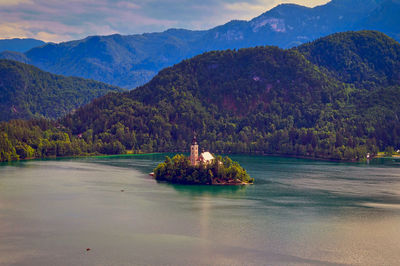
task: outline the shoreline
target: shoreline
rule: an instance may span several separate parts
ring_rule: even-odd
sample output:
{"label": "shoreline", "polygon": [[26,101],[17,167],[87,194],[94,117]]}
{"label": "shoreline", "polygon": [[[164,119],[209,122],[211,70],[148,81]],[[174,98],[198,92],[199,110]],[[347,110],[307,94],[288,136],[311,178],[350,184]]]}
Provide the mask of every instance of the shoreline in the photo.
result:
{"label": "shoreline", "polygon": [[16,160],[0,162],[0,164],[6,164],[11,163],[22,162],[40,160],[48,160],[69,159],[90,158],[98,158],[119,157],[130,157],[148,155],[164,154],[160,152],[155,152],[153,153],[144,153],[126,154],[101,155],[87,155],[67,156],[53,156],[41,158],[34,158],[36,157],[27,158]]}
{"label": "shoreline", "polygon": [[187,183],[171,182],[164,180],[158,180],[154,178],[155,181],[157,182],[174,185],[191,186],[217,186],[215,187],[222,186],[241,186],[254,185],[254,183],[244,182],[230,182],[218,183],[214,183],[200,184],[202,183],[195,184]]}
{"label": "shoreline", "polygon": [[208,184],[211,186],[239,186],[252,185],[255,183],[242,182],[232,183],[226,182],[224,183],[220,183]]}
{"label": "shoreline", "polygon": [[[312,157],[296,155],[275,154],[264,154],[258,152],[254,153],[224,153],[222,154],[237,155],[262,156],[263,157],[277,157],[288,158],[303,159],[315,161],[322,161],[344,163],[356,163],[365,162],[369,160],[378,159],[400,159],[400,155],[394,155],[390,156],[380,155],[379,154],[374,156],[369,159],[366,158],[362,160],[341,160],[319,157]],[[52,160],[63,159],[96,158],[121,157],[128,157],[148,155],[167,154],[174,154],[180,152],[153,152],[151,153],[135,153],[117,154],[107,155],[103,154],[93,155],[87,155],[65,156],[53,156],[41,158],[28,158],[10,161],[0,162],[0,164],[20,162],[36,160]]]}
{"label": "shoreline", "polygon": [[400,159],[400,155],[384,156],[386,155],[380,156],[382,155],[378,155],[373,157],[375,160],[375,158],[378,159],[382,158],[389,159],[391,158],[396,159]]}

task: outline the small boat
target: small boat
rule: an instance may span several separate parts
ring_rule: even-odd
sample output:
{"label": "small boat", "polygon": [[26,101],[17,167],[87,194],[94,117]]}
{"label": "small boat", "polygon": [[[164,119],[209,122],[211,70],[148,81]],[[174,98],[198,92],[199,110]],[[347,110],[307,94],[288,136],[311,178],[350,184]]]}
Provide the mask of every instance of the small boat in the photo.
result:
{"label": "small boat", "polygon": [[152,172],[148,174],[151,176],[154,176],[154,172]]}

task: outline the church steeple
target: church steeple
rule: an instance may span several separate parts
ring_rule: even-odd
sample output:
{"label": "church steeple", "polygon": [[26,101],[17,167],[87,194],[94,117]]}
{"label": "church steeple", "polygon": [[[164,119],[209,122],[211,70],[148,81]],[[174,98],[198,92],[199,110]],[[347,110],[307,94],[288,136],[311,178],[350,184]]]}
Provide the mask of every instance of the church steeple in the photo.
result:
{"label": "church steeple", "polygon": [[197,138],[195,134],[192,140],[192,145],[197,145],[198,143],[197,142]]}
{"label": "church steeple", "polygon": [[191,165],[196,165],[198,162],[198,145],[196,135],[195,133],[194,135],[191,146],[190,151],[191,151],[190,156]]}

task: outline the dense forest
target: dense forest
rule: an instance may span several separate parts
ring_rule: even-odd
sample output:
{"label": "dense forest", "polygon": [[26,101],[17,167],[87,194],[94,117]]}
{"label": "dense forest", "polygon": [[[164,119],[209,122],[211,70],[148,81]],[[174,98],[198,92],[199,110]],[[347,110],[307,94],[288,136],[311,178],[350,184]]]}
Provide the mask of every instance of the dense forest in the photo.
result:
{"label": "dense forest", "polygon": [[154,176],[156,180],[180,184],[190,184],[213,185],[237,185],[253,183],[254,179],[250,177],[247,173],[238,163],[233,161],[228,157],[223,158],[220,156],[212,160],[212,162],[208,164],[201,163],[195,166],[191,165],[189,158],[181,154],[177,154],[172,159],[167,156],[164,162],[160,163],[154,170]]}
{"label": "dense forest", "polygon": [[[400,148],[400,78],[399,74],[400,44],[383,34],[371,31],[363,31],[336,34],[296,48],[285,50],[275,47],[261,47],[211,52],[200,55],[163,70],[147,84],[133,91],[107,94],[80,108],[59,121],[72,142],[83,143],[82,153],[96,152],[109,154],[127,150],[138,152],[175,152],[188,150],[193,131],[197,132],[201,146],[218,153],[246,153],[271,154],[341,160],[361,160],[369,153],[373,155],[380,151]],[[13,147],[19,142],[28,143],[23,138],[7,135]]]}
{"label": "dense forest", "polygon": [[392,85],[400,85],[400,51],[398,42],[390,38],[385,37],[382,33],[375,31],[362,31],[356,32],[337,33],[301,46],[295,49],[299,51],[311,62],[328,71],[330,75],[343,82],[354,84],[357,88],[371,90]]}
{"label": "dense forest", "polygon": [[62,156],[78,156],[87,155],[110,154],[121,154],[126,152],[125,147],[117,141],[110,143],[103,143],[97,140],[92,140],[88,134],[73,136],[68,129],[56,122],[49,121],[44,119],[28,120],[14,120],[7,122],[0,122],[0,162],[5,161],[10,161],[22,159],[43,158]]}
{"label": "dense forest", "polygon": [[55,119],[64,116],[78,107],[88,103],[93,99],[103,95],[111,91],[122,91],[122,89],[96,81],[73,77],[67,77],[51,74],[32,66],[14,61],[0,59],[0,121],[5,121],[13,119],[21,119],[38,118],[42,117]]}

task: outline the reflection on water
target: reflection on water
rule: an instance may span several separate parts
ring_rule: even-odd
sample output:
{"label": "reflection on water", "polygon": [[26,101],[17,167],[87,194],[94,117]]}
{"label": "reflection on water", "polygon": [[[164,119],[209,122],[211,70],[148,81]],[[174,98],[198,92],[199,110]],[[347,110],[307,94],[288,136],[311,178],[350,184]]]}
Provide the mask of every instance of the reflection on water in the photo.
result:
{"label": "reflection on water", "polygon": [[389,159],[357,164],[325,162],[287,158],[252,156],[232,156],[234,160],[238,160],[256,180],[255,185],[222,187],[173,185],[154,181],[148,174],[165,156],[156,154],[145,156],[124,156],[19,162],[0,165],[0,265],[165,265],[397,265],[400,260],[400,166],[398,160]]}
{"label": "reflection on water", "polygon": [[184,195],[193,197],[204,196],[209,196],[211,197],[223,194],[223,195],[227,197],[232,196],[247,195],[245,194],[247,187],[247,185],[239,186],[197,186],[177,185],[173,185],[165,184],[169,186],[170,186],[178,192]]}

